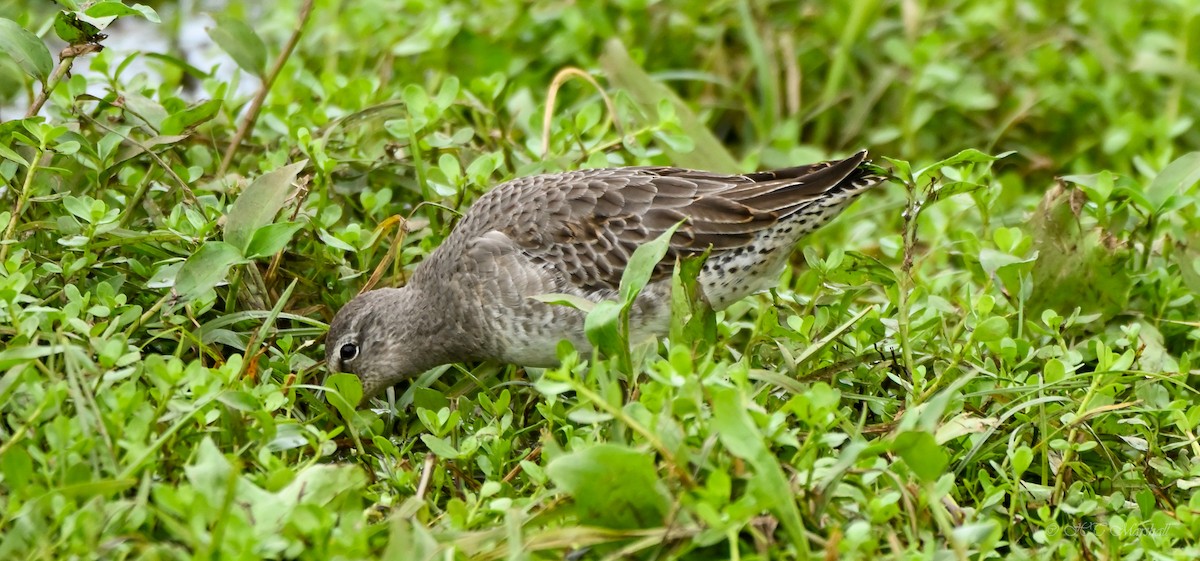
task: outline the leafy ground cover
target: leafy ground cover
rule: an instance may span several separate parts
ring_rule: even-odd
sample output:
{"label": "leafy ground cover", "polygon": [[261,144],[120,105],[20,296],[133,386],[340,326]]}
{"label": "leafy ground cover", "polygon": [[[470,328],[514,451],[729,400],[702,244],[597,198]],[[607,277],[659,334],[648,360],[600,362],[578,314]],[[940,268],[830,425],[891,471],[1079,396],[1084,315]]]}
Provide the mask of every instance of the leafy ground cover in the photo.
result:
{"label": "leafy ground cover", "polygon": [[[1200,231],[1195,184],[1200,177],[1198,7],[1190,2],[861,1],[857,2],[351,2],[279,1],[218,6],[99,2],[0,2],[0,490],[0,559],[364,558],[417,559],[1197,558],[1200,527],[1197,354],[1200,331]],[[322,335],[336,308],[365,287],[401,282],[487,187],[515,176],[589,166],[668,164],[740,172],[807,162],[864,147],[897,176],[800,247],[779,288],[714,315],[690,299],[691,261],[677,266],[676,325],[660,345],[629,348],[616,328],[604,332],[605,357],[564,353],[564,366],[538,373],[495,364],[434,369],[372,410],[354,410],[358,387],[345,375],[324,381]],[[173,40],[200,25],[225,56],[216,60],[178,47],[155,53],[98,48],[147,29]]]}

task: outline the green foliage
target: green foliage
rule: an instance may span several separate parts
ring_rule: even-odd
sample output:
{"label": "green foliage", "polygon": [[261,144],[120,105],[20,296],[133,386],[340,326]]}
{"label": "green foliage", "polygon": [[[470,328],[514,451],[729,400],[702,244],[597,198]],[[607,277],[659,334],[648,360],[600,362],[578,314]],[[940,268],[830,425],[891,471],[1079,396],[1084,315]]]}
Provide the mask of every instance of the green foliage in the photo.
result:
{"label": "green foliage", "polygon": [[12,20],[0,18],[0,51],[8,56],[21,67],[21,69],[44,84],[53,69],[53,62],[49,52],[39,38]]}
{"label": "green foliage", "polygon": [[[1200,247],[1197,10],[1190,2],[926,2],[886,0],[800,4],[761,2],[314,2],[307,20],[304,0],[221,4],[215,22],[167,2],[0,2],[0,559],[246,558],[551,559],[1197,558],[1200,406],[1195,362],[1200,345]],[[800,245],[778,288],[713,313],[695,286],[703,257],[674,263],[671,333],[653,344],[628,340],[630,306],[670,236],[639,248],[617,301],[592,303],[548,293],[539,299],[588,311],[590,332],[604,352],[582,357],[564,343],[561,367],[544,370],[469,364],[435,368],[372,409],[356,409],[362,390],[356,377],[324,373],[322,336],[333,313],[368,283],[401,284],[487,188],[512,177],[591,166],[680,165],[729,171],[789,166],[862,148],[896,177]],[[194,34],[207,28],[221,55],[153,49],[142,38]]]}
{"label": "green foliage", "polygon": [[558,457],[546,466],[546,476],[573,498],[580,523],[618,529],[654,528],[662,525],[668,508],[667,494],[659,479],[652,457],[638,451],[610,444],[598,445]]}

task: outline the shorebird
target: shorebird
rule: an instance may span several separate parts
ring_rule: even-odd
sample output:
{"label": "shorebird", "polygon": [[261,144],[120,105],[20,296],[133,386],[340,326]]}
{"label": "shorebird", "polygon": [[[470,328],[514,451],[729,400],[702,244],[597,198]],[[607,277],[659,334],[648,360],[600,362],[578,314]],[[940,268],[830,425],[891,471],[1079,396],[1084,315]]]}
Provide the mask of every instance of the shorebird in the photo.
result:
{"label": "shorebird", "polygon": [[582,311],[532,298],[544,294],[567,294],[593,301],[613,298],[632,251],[679,223],[667,253],[630,310],[630,341],[660,335],[668,330],[670,315],[670,276],[675,258],[710,251],[698,279],[704,296],[715,311],[776,284],[798,239],[833,219],[857,196],[884,180],[862,151],[845,159],[770,171],[733,175],[668,167],[634,167],[584,170],[526,177],[503,183],[478,199],[443,243],[417,266],[405,287],[376,289],[357,296],[337,312],[326,338],[326,361],[330,372],[351,372],[361,379],[364,399],[436,366],[457,362],[496,361],[541,368],[557,365],[556,344],[567,338],[580,353],[590,352]]}

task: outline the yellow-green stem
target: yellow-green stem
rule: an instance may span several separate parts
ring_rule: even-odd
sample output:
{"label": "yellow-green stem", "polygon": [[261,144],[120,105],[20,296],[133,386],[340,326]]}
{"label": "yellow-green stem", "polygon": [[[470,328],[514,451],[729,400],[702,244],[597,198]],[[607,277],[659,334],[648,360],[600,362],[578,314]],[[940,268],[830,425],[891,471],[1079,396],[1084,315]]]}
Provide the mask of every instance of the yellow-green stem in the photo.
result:
{"label": "yellow-green stem", "polygon": [[2,245],[0,245],[0,263],[4,262],[7,258],[10,245],[14,242],[13,237],[17,223],[30,194],[33,178],[39,166],[44,153],[43,149],[38,148],[29,166],[19,194],[10,216],[4,235]]}

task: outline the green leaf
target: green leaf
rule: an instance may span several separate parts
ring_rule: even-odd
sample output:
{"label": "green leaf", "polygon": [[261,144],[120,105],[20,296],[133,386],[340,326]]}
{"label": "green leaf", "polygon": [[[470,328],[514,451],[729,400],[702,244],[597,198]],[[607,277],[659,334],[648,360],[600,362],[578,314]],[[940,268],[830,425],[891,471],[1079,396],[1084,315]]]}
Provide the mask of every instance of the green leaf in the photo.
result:
{"label": "green leaf", "polygon": [[752,491],[757,499],[779,519],[791,540],[796,544],[807,543],[803,524],[794,498],[795,494],[775,454],[765,445],[763,436],[749,414],[745,403],[746,397],[734,388],[712,387],[713,411],[712,426],[723,446],[732,454],[750,463],[754,467],[755,475],[750,481]]}
{"label": "green leaf", "polygon": [[1104,171],[1096,174],[1080,175],[1068,175],[1061,178],[1063,181],[1074,184],[1085,192],[1090,200],[1098,204],[1103,204],[1108,201],[1113,191],[1115,181],[1113,172]]}
{"label": "green leaf", "polygon": [[916,180],[920,181],[928,176],[944,167],[953,166],[965,163],[990,163],[1008,156],[1014,153],[1013,151],[1006,152],[993,156],[972,148],[961,151],[955,155],[930,165],[922,169],[916,173]]}
{"label": "green leaf", "polygon": [[86,43],[94,40],[101,31],[98,27],[86,21],[80,20],[75,13],[63,11],[57,14],[54,25],[55,33],[63,40],[70,44],[77,44]]}
{"label": "green leaf", "polygon": [[627,305],[631,304],[649,281],[657,265],[662,261],[670,247],[671,238],[682,222],[680,221],[665,231],[652,241],[643,244],[638,247],[630,258],[619,284],[619,293],[623,302]]}
{"label": "green leaf", "polygon": [[217,241],[208,241],[203,244],[196,253],[189,257],[177,273],[174,289],[181,302],[187,302],[213,288],[225,280],[231,266],[245,262],[239,249],[228,243]]}
{"label": "green leaf", "polygon": [[468,179],[471,183],[479,185],[486,183],[493,173],[503,165],[505,155],[501,152],[491,152],[475,158],[467,168],[466,173]]}
{"label": "green leaf", "polygon": [[[195,488],[205,490],[209,493],[223,495],[228,486],[227,482],[230,477],[234,477],[233,467],[209,436],[205,436],[200,442],[192,462],[182,468],[189,483]],[[219,501],[219,495],[213,498]]]}
{"label": "green leaf", "polygon": [[941,200],[955,195],[972,192],[981,189],[984,185],[963,181],[953,181],[955,182],[944,183],[940,184],[934,193],[937,200]]}
{"label": "green leaf", "polygon": [[915,181],[915,179],[912,175],[911,165],[908,161],[896,159],[884,156],[882,159],[886,161],[892,166],[894,175],[901,180],[907,183],[911,183]]}
{"label": "green leaf", "polygon": [[40,38],[25,29],[12,20],[0,18],[0,52],[6,53],[21,69],[44,84],[53,70],[54,64],[51,54]]}
{"label": "green leaf", "polygon": [[78,218],[84,223],[89,223],[92,221],[91,212],[92,204],[94,200],[89,197],[85,198],[76,197],[71,195],[68,195],[63,198],[63,205],[70,213]]}
{"label": "green leaf", "polygon": [[620,333],[620,319],[623,306],[618,303],[610,300],[603,300],[596,302],[585,318],[584,328],[588,340],[598,349],[607,354],[616,354],[625,346]]}
{"label": "green leaf", "polygon": [[142,17],[154,23],[160,23],[161,21],[155,10],[148,6],[141,4],[126,5],[120,1],[111,0],[97,3],[88,8],[84,13],[88,16],[93,18],[116,17],[128,16],[132,15]]}
{"label": "green leaf", "polygon": [[1177,201],[1191,202],[1191,198],[1179,197],[1200,181],[1200,152],[1191,152],[1180,157],[1169,164],[1160,172],[1146,189],[1145,194],[1147,200],[1155,214],[1160,214],[1167,210]]}
{"label": "green leaf", "polygon": [[705,347],[717,340],[715,317],[699,283],[699,276],[708,257],[708,252],[699,256],[691,256],[677,260],[672,276],[671,309],[672,319],[669,332],[670,341],[680,343],[689,342],[695,345],[702,345],[696,349],[700,351]]}
{"label": "green leaf", "polygon": [[1036,255],[1026,258],[1022,258],[995,250],[990,248],[985,248],[980,251],[979,257],[980,265],[989,276],[995,275],[997,271],[1004,267],[1015,264],[1032,262],[1036,259]]}
{"label": "green leaf", "polygon": [[461,456],[460,452],[446,439],[440,438],[431,434],[423,434],[421,439],[433,454],[442,459],[456,459]]}
{"label": "green leaf", "polygon": [[262,175],[256,179],[244,190],[233,204],[226,219],[225,230],[225,241],[244,252],[248,249],[249,245],[258,229],[271,223],[284,204],[293,182],[302,168],[307,164],[307,160],[303,160]]}
{"label": "green leaf", "polygon": [[898,434],[892,444],[892,450],[897,453],[920,479],[927,483],[935,481],[943,474],[950,461],[946,453],[937,443],[933,435],[922,431],[910,431]]}
{"label": "green leaf", "polygon": [[206,101],[170,115],[161,122],[160,131],[163,136],[178,135],[188,129],[196,126],[213,118],[222,106],[223,100],[216,99]]}
{"label": "green leaf", "polygon": [[324,386],[332,391],[325,392],[325,399],[334,406],[347,422],[355,418],[357,405],[361,402],[363,396],[361,381],[356,375],[344,373],[334,373],[324,380]]}
{"label": "green leaf", "polygon": [[669,498],[660,481],[654,462],[655,455],[613,444],[601,444],[557,457],[546,467],[546,473],[556,486],[573,497],[578,517],[584,524],[617,529],[641,529],[661,526],[668,510]]}
{"label": "green leaf", "polygon": [[14,366],[51,355],[60,353],[67,349],[65,345],[29,345],[25,346],[10,348],[0,351],[0,371],[8,370]]}
{"label": "green leaf", "polygon": [[280,222],[261,227],[256,230],[247,247],[245,256],[249,259],[271,256],[277,253],[284,248],[294,235],[298,231],[304,226],[302,222]]}
{"label": "green leaf", "polygon": [[289,503],[325,506],[350,491],[365,488],[367,481],[366,475],[357,465],[341,465],[315,464],[306,467],[283,489],[277,494]]}
{"label": "green leaf", "polygon": [[226,390],[217,397],[218,401],[229,407],[239,411],[247,412],[256,411],[262,408],[262,404],[253,394],[243,391]]}
{"label": "green leaf", "polygon": [[528,297],[534,300],[550,304],[566,306],[580,310],[586,313],[590,312],[595,307],[595,303],[579,296],[561,293],[548,293],[546,294],[540,294]]}
{"label": "green leaf", "polygon": [[0,144],[0,157],[20,164],[27,167],[30,165],[28,161],[19,154],[4,144]]}
{"label": "green leaf", "polygon": [[1173,261],[1179,272],[1179,277],[1185,286],[1195,293],[1200,295],[1200,253],[1186,249],[1182,249],[1172,254]]}
{"label": "green leaf", "polygon": [[1019,479],[1032,463],[1033,457],[1033,450],[1027,446],[1022,445],[1012,452],[1010,456],[1014,479]]}
{"label": "green leaf", "polygon": [[1009,334],[1009,326],[1008,322],[1004,317],[998,316],[992,316],[977,324],[972,335],[972,339],[976,341],[985,342],[996,341]]}
{"label": "green leaf", "polygon": [[217,27],[207,29],[209,36],[245,71],[258,76],[263,76],[265,72],[267,54],[265,44],[255,31],[246,22],[228,17],[217,17]]}

